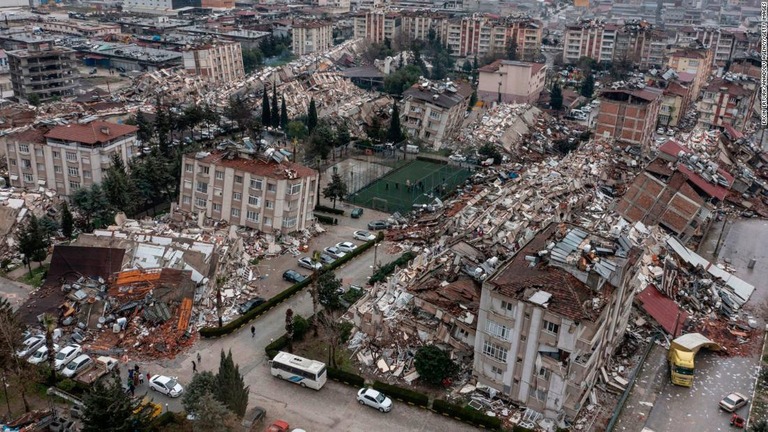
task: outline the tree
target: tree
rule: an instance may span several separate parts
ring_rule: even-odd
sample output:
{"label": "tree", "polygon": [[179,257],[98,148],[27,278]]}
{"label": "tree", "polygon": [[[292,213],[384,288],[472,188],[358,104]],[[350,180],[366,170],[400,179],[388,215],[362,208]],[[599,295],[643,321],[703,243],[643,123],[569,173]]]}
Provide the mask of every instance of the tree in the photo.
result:
{"label": "tree", "polygon": [[293,139],[300,140],[304,138],[308,135],[308,130],[306,126],[303,122],[297,121],[290,121],[287,126],[287,134],[289,138]]}
{"label": "tree", "polygon": [[90,392],[84,398],[83,425],[82,432],[133,432],[137,430],[148,430],[150,422],[151,406],[147,405],[141,407],[141,399],[130,397],[124,390],[118,377],[111,379],[99,380],[94,383]]}
{"label": "tree", "polygon": [[444,379],[454,377],[459,369],[455,362],[451,359],[448,353],[433,345],[428,345],[420,347],[415,356],[415,367],[421,378],[428,383],[434,385],[440,385]]}
{"label": "tree", "polygon": [[337,200],[346,197],[348,193],[347,189],[347,185],[338,173],[334,173],[332,176],[331,181],[323,190],[323,194],[324,198],[333,200],[333,208],[335,209]]}
{"label": "tree", "polygon": [[280,122],[280,126],[283,131],[287,131],[287,129],[289,122],[287,112],[286,104],[284,96],[281,97]]}
{"label": "tree", "polygon": [[463,63],[462,68],[462,70],[467,73],[470,73],[472,70],[472,64],[468,59]]}
{"label": "tree", "polygon": [[262,114],[261,121],[263,126],[267,126],[271,125],[271,121],[270,104],[268,92],[265,87],[262,98]]}
{"label": "tree", "polygon": [[593,74],[589,73],[582,82],[580,90],[580,94],[584,97],[590,99],[592,98],[594,92],[595,82]]}
{"label": "tree", "polygon": [[199,400],[195,413],[196,417],[196,430],[215,432],[226,432],[235,430],[236,426],[236,418],[234,413],[226,407],[223,403],[218,400],[210,393],[205,393]]}
{"label": "tree", "polygon": [[319,157],[324,160],[328,158],[330,151],[335,144],[336,138],[334,131],[330,125],[325,122],[321,122],[315,129],[311,136],[310,142],[310,146],[308,150],[308,155],[311,157]]}
{"label": "tree", "polygon": [[472,111],[476,104],[478,99],[476,90],[473,90],[472,94],[471,94],[467,108],[467,111]]}
{"label": "tree", "polygon": [[285,322],[286,338],[288,342],[287,346],[288,352],[293,352],[294,327],[293,314],[292,309],[288,308],[285,313]]}
{"label": "tree", "polygon": [[273,82],[272,108],[271,106],[271,126],[275,128],[279,127],[281,119],[277,96],[276,91],[276,86]]}
{"label": "tree", "polygon": [[309,106],[307,120],[307,126],[309,133],[312,133],[318,124],[318,115],[316,105],[314,98],[312,98]]}
{"label": "tree", "polygon": [[380,142],[382,138],[383,132],[380,118],[374,113],[372,117],[371,124],[366,127],[366,133],[371,140],[375,142]]}
{"label": "tree", "polygon": [[420,76],[424,75],[424,73],[417,65],[408,65],[385,77],[383,90],[387,93],[395,95],[399,95],[409,88],[415,83],[418,82]]}
{"label": "tree", "polygon": [[752,424],[749,429],[749,432],[768,432],[768,421],[761,419]]}
{"label": "tree", "polygon": [[73,216],[66,201],[62,201],[60,209],[61,209],[61,226],[63,235],[68,239],[72,237],[74,226],[74,221]]}
{"label": "tree", "polygon": [[216,375],[209,371],[203,371],[193,375],[192,380],[185,388],[185,391],[182,397],[182,405],[187,413],[198,413],[198,405],[202,397],[207,394],[211,394],[215,393],[217,382]]}
{"label": "tree", "polygon": [[478,154],[485,158],[493,158],[495,164],[500,164],[502,161],[502,156],[498,149],[494,145],[490,143],[486,143],[478,149]]}
{"label": "tree", "polygon": [[[80,227],[83,231],[90,232],[94,229],[103,227],[114,221],[114,216],[107,197],[102,188],[99,184],[94,184],[89,188],[80,188],[72,195],[72,204],[81,217],[79,223]],[[152,186],[157,188],[157,185]]]}
{"label": "tree", "polygon": [[508,42],[506,46],[506,58],[507,60],[511,60],[513,61],[518,60],[518,51],[517,53],[518,44],[516,38],[511,38]]}
{"label": "tree", "polygon": [[254,71],[263,64],[263,54],[258,48],[248,49],[242,49],[243,64],[245,73],[249,74]]}
{"label": "tree", "polygon": [[404,140],[404,138],[400,122],[399,114],[399,110],[397,102],[393,103],[393,108],[389,128],[387,134],[387,141],[394,143],[398,143]]}
{"label": "tree", "polygon": [[[0,373],[3,379],[3,387],[6,403],[8,403],[7,385],[5,384],[11,376],[15,377],[18,384],[14,390],[19,392],[26,412],[30,412],[30,406],[27,397],[27,386],[33,380],[25,379],[29,376],[32,365],[17,356],[16,352],[20,350],[22,341],[21,336],[25,328],[19,316],[14,310],[9,301],[4,297],[0,297]],[[10,414],[10,405],[8,409]]]}
{"label": "tree", "polygon": [[29,104],[36,107],[40,105],[41,101],[41,99],[39,95],[35,93],[31,93],[27,98]]}
{"label": "tree", "polygon": [[135,201],[134,190],[122,159],[119,153],[114,153],[112,157],[112,164],[107,170],[102,186],[108,202],[115,209],[119,211],[123,211],[129,215],[133,214]]}
{"label": "tree", "polygon": [[550,100],[550,108],[558,111],[563,108],[563,97],[562,90],[559,84],[555,83],[551,89]]}
{"label": "tree", "polygon": [[339,300],[339,293],[342,286],[342,281],[335,276],[334,272],[328,271],[319,276],[317,282],[318,301],[328,309],[333,310],[341,308],[341,304]]}
{"label": "tree", "polygon": [[240,418],[244,417],[248,404],[249,387],[245,386],[243,378],[239,370],[239,366],[234,363],[232,356],[231,349],[226,356],[222,348],[221,353],[219,369],[216,379],[215,397]]}
{"label": "tree", "polygon": [[138,128],[137,135],[137,139],[142,142],[146,144],[150,142],[154,133],[154,127],[152,123],[148,121],[142,111],[138,110],[135,116],[135,123]]}
{"label": "tree", "polygon": [[50,371],[50,382],[53,386],[56,382],[55,357],[56,353],[54,349],[53,332],[58,325],[58,321],[56,317],[49,313],[44,313],[41,318],[40,321],[45,331],[45,343],[47,350],[47,360]]}
{"label": "tree", "polygon": [[171,133],[173,124],[168,108],[162,105],[160,98],[158,96],[155,106],[155,112],[154,131],[156,135],[158,147],[163,155],[167,157],[170,153],[170,141],[169,137]]}
{"label": "tree", "polygon": [[[241,135],[245,135],[249,130],[253,129],[254,121],[253,113],[247,103],[240,95],[230,98],[227,108],[225,110],[225,115],[230,119],[236,123],[241,131]],[[262,124],[268,127],[269,121],[263,124],[263,112],[262,114]]]}
{"label": "tree", "polygon": [[48,240],[40,226],[37,218],[34,214],[30,214],[30,218],[27,222],[17,234],[16,238],[18,245],[18,251],[25,256],[29,271],[32,272],[31,263],[33,261],[43,262],[47,254]]}

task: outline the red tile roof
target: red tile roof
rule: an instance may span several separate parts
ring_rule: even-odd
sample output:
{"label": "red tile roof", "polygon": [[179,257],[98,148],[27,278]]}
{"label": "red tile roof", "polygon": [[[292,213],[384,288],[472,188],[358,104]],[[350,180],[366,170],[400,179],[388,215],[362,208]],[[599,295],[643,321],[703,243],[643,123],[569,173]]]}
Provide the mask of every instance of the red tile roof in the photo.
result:
{"label": "red tile roof", "polygon": [[[289,170],[295,172],[300,179],[317,175],[317,171],[311,168],[291,162],[286,161],[279,163],[271,160],[267,162],[259,159],[248,159],[237,157],[233,159],[229,159],[225,157],[225,153],[220,151],[213,151],[205,157],[201,159],[196,159],[199,163],[210,164],[221,167],[227,167],[264,177],[278,179],[287,179]],[[185,154],[185,160],[195,160],[195,153]]]}
{"label": "red tile roof", "polygon": [[[688,176],[690,182],[696,186],[709,196],[716,198],[722,201],[728,194],[728,189],[710,182],[701,177],[700,175],[692,171],[682,164],[679,164],[677,169]],[[734,179],[731,175],[729,182],[730,185]]]}
{"label": "red tile roof", "polygon": [[635,297],[641,308],[662,326],[667,333],[671,334],[673,338],[679,336],[682,331],[684,323],[688,316],[686,311],[678,307],[675,301],[665,296],[652,284],[651,284]]}
{"label": "red tile roof", "polygon": [[138,132],[138,127],[130,125],[112,123],[101,121],[94,121],[87,124],[70,124],[56,127],[46,134],[46,138],[55,139],[93,145],[105,143],[126,135],[132,134]]}

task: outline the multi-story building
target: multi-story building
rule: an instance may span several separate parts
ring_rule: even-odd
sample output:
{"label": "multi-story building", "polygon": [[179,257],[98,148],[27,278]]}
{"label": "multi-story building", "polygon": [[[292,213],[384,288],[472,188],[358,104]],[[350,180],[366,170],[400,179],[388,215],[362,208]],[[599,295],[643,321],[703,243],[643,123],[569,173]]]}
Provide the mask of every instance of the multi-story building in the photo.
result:
{"label": "multi-story building", "polygon": [[668,42],[666,34],[653,28],[651,24],[646,21],[631,21],[621,25],[591,20],[584,20],[575,24],[567,26],[564,34],[563,53],[563,61],[569,63],[575,63],[583,57],[589,57],[601,63],[627,61],[644,69],[663,65],[665,49]]}
{"label": "multi-story building", "polygon": [[444,139],[454,134],[462,124],[472,90],[471,86],[467,83],[433,83],[425,80],[415,84],[403,93],[402,107],[400,111],[401,121],[410,136],[419,138],[436,149],[440,148]]}
{"label": "multi-story building", "polygon": [[57,98],[73,96],[78,85],[79,75],[77,67],[76,51],[69,48],[54,46],[54,39],[41,39],[41,40],[28,43],[26,50],[8,51],[9,66],[14,94],[19,100],[45,102]]}
{"label": "multi-story building", "polygon": [[39,23],[40,27],[47,32],[58,33],[93,38],[98,37],[100,38],[110,34],[120,34],[121,30],[121,25],[114,23],[97,23],[81,21],[67,21],[49,20]]}
{"label": "multi-story building", "polygon": [[716,27],[696,27],[690,26],[678,29],[675,36],[675,44],[681,46],[687,46],[693,42],[698,41],[706,47],[710,47],[713,53],[712,58],[713,66],[723,67],[727,62],[732,61],[750,52],[758,50],[759,40],[757,33],[747,31],[742,28]]}
{"label": "multi-story building", "polygon": [[229,83],[242,80],[245,76],[241,44],[239,42],[221,41],[217,41],[213,43],[201,45],[184,50],[183,55],[184,67],[188,73],[204,77],[210,81],[220,83]]}
{"label": "multi-story building", "polygon": [[613,138],[619,142],[633,146],[639,146],[644,154],[649,154],[649,147],[658,118],[662,96],[662,90],[648,87],[644,89],[630,89],[608,90],[601,92],[599,98],[601,102],[596,124],[596,135]]}
{"label": "multi-story building", "polygon": [[324,9],[329,10],[333,13],[341,14],[350,12],[351,6],[351,0],[312,0],[312,4],[315,6],[323,7]]}
{"label": "multi-story building", "polygon": [[112,123],[101,121],[95,121],[85,124],[71,124],[59,126],[50,129],[34,128],[8,135],[0,144],[0,149],[4,150],[7,159],[11,185],[20,188],[33,188],[44,186],[66,196],[72,195],[77,189],[102,182],[105,172],[111,166],[113,155],[118,155],[126,162],[138,155],[141,144],[137,139],[137,127],[129,125]]}
{"label": "multi-story building", "polygon": [[534,237],[494,274],[483,282],[477,326],[473,372],[480,384],[489,386],[513,401],[559,421],[573,419],[588,402],[589,394],[624,336],[632,307],[639,253],[624,236],[618,241],[601,238],[568,225],[552,223]]}
{"label": "multi-story building", "polygon": [[383,43],[385,39],[392,41],[398,35],[401,25],[401,19],[400,14],[381,11],[370,11],[363,13],[358,13],[353,16],[353,30],[355,38],[364,38],[376,43]]}
{"label": "multi-story building", "polygon": [[539,98],[545,84],[547,68],[545,64],[503,60],[497,60],[492,63],[483,67],[479,68],[479,81],[477,91],[478,98],[486,103],[496,101],[510,103],[535,103]]}
{"label": "multi-story building", "polygon": [[518,57],[524,60],[531,60],[540,54],[542,35],[542,22],[526,17],[515,17],[511,16],[503,18],[477,14],[470,17],[444,19],[439,34],[442,40],[450,47],[453,54],[460,57],[482,56],[493,53],[503,53],[507,48],[508,44],[515,44]]}
{"label": "multi-story building", "polygon": [[447,16],[443,13],[417,11],[415,12],[403,12],[401,30],[406,37],[415,40],[428,40],[430,30],[434,30],[437,34],[442,27],[443,23]]}
{"label": "multi-story building", "polygon": [[718,129],[723,130],[727,124],[740,132],[744,132],[745,127],[749,124],[757,94],[755,80],[750,78],[738,79],[724,79],[716,78],[706,86],[702,94],[702,98],[697,102],[697,109],[700,113],[698,122],[700,126],[709,129]]}
{"label": "multi-story building", "polygon": [[312,53],[325,51],[333,45],[332,23],[321,21],[306,22],[294,23],[292,31],[292,44],[293,54],[299,56]]}
{"label": "multi-story building", "polygon": [[599,22],[589,21],[584,21],[576,24],[566,26],[564,34],[563,49],[563,61],[567,63],[575,63],[583,57],[588,57],[600,62],[609,62],[613,60],[613,53],[616,36],[619,26],[615,24],[604,24]]}
{"label": "multi-story building", "polygon": [[154,14],[164,15],[179,9],[187,7],[194,7],[198,8],[202,7],[202,0],[125,0],[123,4],[123,10],[128,12]]}
{"label": "multi-story building", "polygon": [[313,218],[313,210],[317,200],[318,173],[310,168],[283,160],[282,154],[258,154],[247,148],[237,147],[228,149],[188,154],[183,157],[179,204],[181,210],[196,213],[204,213],[206,217],[271,233],[277,230],[292,232],[305,229]]}
{"label": "multi-story building", "polygon": [[677,127],[680,120],[687,111],[689,106],[691,91],[690,87],[676,81],[668,82],[668,86],[664,89],[658,117],[658,125],[666,127]]}
{"label": "multi-story building", "polygon": [[667,66],[675,70],[678,74],[683,73],[693,74],[693,80],[691,88],[691,100],[697,100],[702,86],[706,81],[710,74],[712,67],[712,57],[713,53],[711,48],[672,47],[668,53],[668,59]]}

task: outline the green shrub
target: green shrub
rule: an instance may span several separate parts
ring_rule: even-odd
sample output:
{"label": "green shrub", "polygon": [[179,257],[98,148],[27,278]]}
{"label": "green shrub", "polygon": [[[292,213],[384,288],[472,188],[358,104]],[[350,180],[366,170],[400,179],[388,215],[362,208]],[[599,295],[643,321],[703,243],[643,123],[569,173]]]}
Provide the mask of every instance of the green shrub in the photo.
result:
{"label": "green shrub", "polygon": [[328,377],[334,380],[347,384],[351,386],[360,388],[365,386],[365,379],[361,376],[338,369],[328,367],[327,369]]}
{"label": "green shrub", "polygon": [[341,209],[334,209],[334,208],[321,205],[316,205],[314,209],[316,211],[317,211],[334,214],[339,215],[344,215],[345,211]]}
{"label": "green shrub", "polygon": [[294,332],[293,339],[298,341],[303,340],[309,328],[309,324],[308,320],[297,314],[293,318]]}
{"label": "green shrub", "polygon": [[373,283],[384,281],[392,273],[393,273],[396,267],[400,267],[406,264],[416,256],[413,252],[408,251],[404,253],[397,259],[379,268],[369,279],[369,284],[375,284]]}
{"label": "green shrub", "polygon": [[56,387],[68,393],[70,393],[74,390],[76,386],[76,382],[68,378],[65,378],[56,384]]}
{"label": "green shrub", "polygon": [[342,299],[350,304],[353,304],[358,300],[364,295],[364,291],[362,290],[355,290],[349,289],[343,293],[341,297]]}
{"label": "green shrub", "polygon": [[184,422],[176,414],[170,411],[166,411],[151,421],[151,426],[152,430],[157,431],[163,430],[163,428],[172,424],[181,424]]}
{"label": "green shrub", "polygon": [[474,409],[453,404],[442,400],[437,399],[433,401],[432,409],[438,413],[448,415],[474,425],[484,427],[493,430],[499,430],[501,427],[501,419],[488,416],[482,412]]}
{"label": "green shrub", "polygon": [[318,214],[315,213],[314,215],[320,223],[330,225],[335,225],[337,224],[337,220],[332,217]]}
{"label": "green shrub", "polygon": [[340,341],[343,345],[344,344],[348,341],[353,329],[354,329],[354,325],[351,322],[345,321],[340,325],[340,333],[339,331],[340,337]]}
{"label": "green shrub", "polygon": [[515,427],[511,430],[514,432],[534,432],[534,430],[527,428],[517,425],[519,426],[513,426]]}
{"label": "green shrub", "polygon": [[408,389],[384,383],[379,381],[375,381],[372,387],[377,390],[395,399],[411,404],[427,408],[429,400],[427,395]]}
{"label": "green shrub", "polygon": [[279,338],[275,340],[265,347],[265,351],[270,360],[272,359],[281,351],[287,346],[289,341],[286,335],[284,335]]}

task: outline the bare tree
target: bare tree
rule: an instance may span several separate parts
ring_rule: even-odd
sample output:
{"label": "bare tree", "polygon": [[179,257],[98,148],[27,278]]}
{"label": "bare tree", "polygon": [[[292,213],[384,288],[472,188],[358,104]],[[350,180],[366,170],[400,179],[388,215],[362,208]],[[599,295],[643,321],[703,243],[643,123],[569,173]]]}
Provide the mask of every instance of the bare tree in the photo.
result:
{"label": "bare tree", "polygon": [[4,381],[9,375],[15,377],[18,384],[17,389],[21,395],[24,406],[25,412],[30,412],[30,407],[26,395],[30,372],[29,369],[30,364],[19,358],[16,353],[21,348],[21,335],[24,329],[7,300],[1,298],[0,303],[0,368],[3,372]]}

